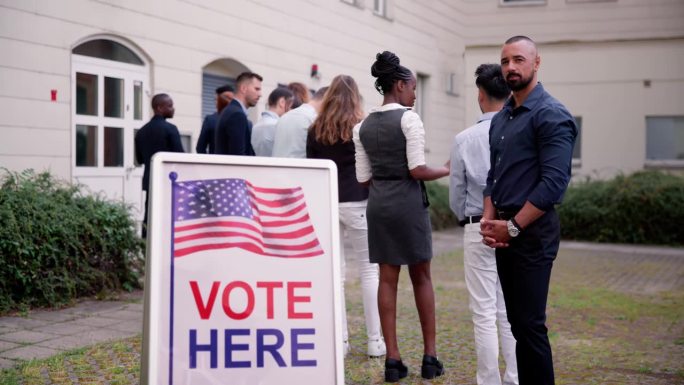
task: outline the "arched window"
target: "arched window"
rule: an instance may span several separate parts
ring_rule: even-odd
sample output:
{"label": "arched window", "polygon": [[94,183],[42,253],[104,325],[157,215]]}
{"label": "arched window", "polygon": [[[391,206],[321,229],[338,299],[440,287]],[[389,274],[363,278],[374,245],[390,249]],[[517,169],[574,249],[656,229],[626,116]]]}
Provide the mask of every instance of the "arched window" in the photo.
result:
{"label": "arched window", "polygon": [[143,66],[144,64],[140,57],[131,50],[120,43],[110,40],[100,39],[99,39],[86,42],[73,49],[72,53],[74,54],[109,60],[122,62],[130,64],[139,65]]}

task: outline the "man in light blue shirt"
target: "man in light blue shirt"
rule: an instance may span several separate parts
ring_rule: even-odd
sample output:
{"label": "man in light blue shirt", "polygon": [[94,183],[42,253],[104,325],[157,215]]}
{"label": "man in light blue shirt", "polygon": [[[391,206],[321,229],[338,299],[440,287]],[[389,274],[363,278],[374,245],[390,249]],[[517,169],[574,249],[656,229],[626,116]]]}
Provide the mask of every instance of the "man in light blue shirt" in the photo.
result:
{"label": "man in light blue shirt", "polygon": [[308,130],[311,125],[317,117],[317,112],[322,102],[324,94],[328,87],[322,87],[313,96],[312,100],[284,114],[277,122],[272,157],[302,158],[306,158],[306,141]]}
{"label": "man in light blue shirt", "polygon": [[280,116],[289,111],[294,99],[294,94],[288,88],[282,87],[278,87],[270,93],[268,100],[268,109],[262,113],[261,117],[257,123],[252,127],[251,142],[256,156],[265,156],[270,157],[272,153],[275,135],[276,125]]}
{"label": "man in light blue shirt", "polygon": [[516,342],[512,334],[506,313],[505,304],[496,266],[495,250],[483,244],[479,223],[483,213],[483,194],[490,166],[489,135],[490,122],[493,117],[502,107],[510,92],[498,64],[483,64],[478,67],[475,73],[478,90],[478,101],[482,114],[476,124],[456,135],[451,153],[450,174],[450,206],[464,228],[464,268],[466,284],[470,297],[470,308],[474,325],[475,343],[478,363],[476,379],[478,385],[502,385],[498,362],[499,351],[496,322],[498,318],[502,349],[506,365],[503,384],[507,385],[518,384],[517,363],[515,353]]}

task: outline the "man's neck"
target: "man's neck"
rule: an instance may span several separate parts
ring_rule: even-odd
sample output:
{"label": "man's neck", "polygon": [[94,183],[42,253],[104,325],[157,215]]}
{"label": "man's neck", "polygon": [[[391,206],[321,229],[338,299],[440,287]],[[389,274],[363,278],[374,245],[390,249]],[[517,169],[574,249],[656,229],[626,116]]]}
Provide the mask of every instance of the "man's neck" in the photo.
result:
{"label": "man's neck", "polygon": [[248,108],[246,103],[246,99],[244,95],[242,95],[236,94],[234,98],[235,99],[239,101],[245,108]]}
{"label": "man's neck", "polygon": [[518,91],[513,91],[512,94],[515,101],[515,106],[516,108],[522,105],[525,101],[534,88],[536,87],[537,83],[536,79],[534,79],[526,88]]}

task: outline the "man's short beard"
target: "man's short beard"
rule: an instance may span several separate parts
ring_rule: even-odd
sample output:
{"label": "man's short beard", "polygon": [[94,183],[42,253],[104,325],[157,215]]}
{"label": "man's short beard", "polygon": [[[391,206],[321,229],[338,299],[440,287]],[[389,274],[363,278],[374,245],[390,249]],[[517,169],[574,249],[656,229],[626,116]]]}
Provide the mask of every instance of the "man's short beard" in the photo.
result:
{"label": "man's short beard", "polygon": [[518,81],[512,82],[507,79],[506,78],[506,82],[509,87],[512,91],[519,91],[525,89],[531,82],[533,78],[532,76],[528,78],[523,78],[522,75],[519,75],[519,79]]}

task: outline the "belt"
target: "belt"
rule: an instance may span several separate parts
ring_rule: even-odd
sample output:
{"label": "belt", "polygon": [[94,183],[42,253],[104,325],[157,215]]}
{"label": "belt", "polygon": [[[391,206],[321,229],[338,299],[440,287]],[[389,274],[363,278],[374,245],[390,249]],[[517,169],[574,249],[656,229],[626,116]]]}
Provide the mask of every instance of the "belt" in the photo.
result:
{"label": "belt", "polygon": [[458,223],[462,227],[466,225],[466,224],[470,224],[479,223],[482,218],[483,217],[480,215],[475,216],[466,216],[466,218]]}

